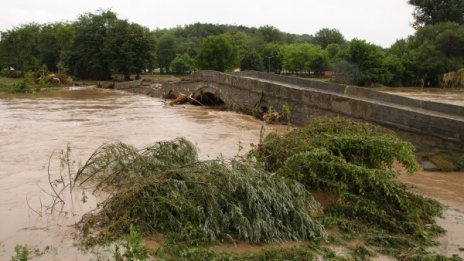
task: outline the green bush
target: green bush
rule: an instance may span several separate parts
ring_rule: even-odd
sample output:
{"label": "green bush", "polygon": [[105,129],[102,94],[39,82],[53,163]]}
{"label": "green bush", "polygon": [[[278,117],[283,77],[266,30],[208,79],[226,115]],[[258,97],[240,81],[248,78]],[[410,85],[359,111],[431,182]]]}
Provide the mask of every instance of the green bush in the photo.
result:
{"label": "green bush", "polygon": [[194,245],[231,240],[243,240],[253,243],[266,243],[293,240],[307,240],[323,236],[325,230],[311,217],[317,212],[317,205],[311,196],[301,184],[278,177],[270,177],[265,171],[247,163],[236,161],[226,163],[221,160],[203,162],[196,159],[196,149],[192,144],[184,139],[178,139],[170,142],[162,142],[138,151],[134,148],[121,143],[106,145],[98,149],[78,173],[77,177],[81,182],[94,181],[97,188],[112,188],[118,191],[103,203],[100,211],[85,218],[87,224],[91,226],[99,225],[114,235],[128,233],[131,225],[145,235],[160,233],[167,234],[172,241]]}
{"label": "green bush", "polygon": [[281,167],[288,158],[300,152],[309,151],[315,148],[325,148],[336,156],[340,156],[350,163],[371,168],[386,168],[391,169],[395,160],[403,164],[410,173],[414,172],[417,167],[415,156],[413,153],[414,147],[410,144],[403,141],[387,130],[367,124],[352,121],[337,117],[330,119],[316,119],[308,127],[296,129],[287,134],[270,133],[264,140],[252,153],[259,161],[263,162],[268,170],[274,171]]}
{"label": "green bush", "polygon": [[330,193],[336,196],[335,202],[326,207],[325,214],[344,217],[350,220],[356,220],[370,227],[375,227],[395,233],[410,235],[418,239],[429,239],[432,234],[442,231],[435,223],[434,218],[441,213],[441,206],[436,202],[408,192],[407,187],[395,179],[398,174],[393,168],[393,162],[399,162],[411,173],[416,170],[416,164],[413,145],[401,140],[391,133],[386,132],[367,124],[354,122],[339,118],[327,120],[318,120],[308,127],[298,129],[283,135],[269,134],[253,153],[269,170],[276,171],[277,175],[301,182],[311,191],[321,191]]}
{"label": "green bush", "polygon": [[14,93],[32,93],[35,91],[35,87],[33,78],[32,73],[29,72],[25,74],[24,77],[20,82],[15,85],[12,91]]}

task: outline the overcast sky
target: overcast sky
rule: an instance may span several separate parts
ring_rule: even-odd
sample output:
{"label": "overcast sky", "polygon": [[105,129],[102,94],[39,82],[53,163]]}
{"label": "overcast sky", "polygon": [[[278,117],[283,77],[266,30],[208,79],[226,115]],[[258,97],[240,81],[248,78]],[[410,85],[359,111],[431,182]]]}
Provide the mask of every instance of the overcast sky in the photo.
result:
{"label": "overcast sky", "polygon": [[358,38],[383,46],[388,47],[398,39],[403,38],[415,33],[411,25],[413,8],[407,4],[407,0],[284,0],[172,0],[36,0],[15,0],[2,3],[0,10],[0,31],[4,31],[21,24],[32,22],[44,23],[49,22],[73,20],[81,13],[110,8],[121,17],[153,29],[158,28],[168,28],[197,22],[244,25],[258,27],[264,25],[272,25],[285,32],[300,34],[312,34],[325,27],[339,29],[347,39]]}

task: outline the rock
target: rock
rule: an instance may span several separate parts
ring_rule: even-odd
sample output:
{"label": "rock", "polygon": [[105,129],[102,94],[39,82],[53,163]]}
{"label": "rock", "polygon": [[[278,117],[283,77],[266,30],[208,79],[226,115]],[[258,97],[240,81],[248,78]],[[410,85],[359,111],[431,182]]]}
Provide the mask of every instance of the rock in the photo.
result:
{"label": "rock", "polygon": [[421,163],[423,170],[428,171],[440,171],[440,170],[433,162],[425,160],[426,161],[422,161]]}

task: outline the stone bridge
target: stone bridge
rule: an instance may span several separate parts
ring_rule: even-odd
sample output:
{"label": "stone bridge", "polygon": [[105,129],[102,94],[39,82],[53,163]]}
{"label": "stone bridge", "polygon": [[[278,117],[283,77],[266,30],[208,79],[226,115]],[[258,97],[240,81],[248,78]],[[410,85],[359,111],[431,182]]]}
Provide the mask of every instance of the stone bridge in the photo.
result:
{"label": "stone bridge", "polygon": [[265,111],[271,108],[276,111],[281,111],[284,105],[290,107],[292,115],[292,123],[300,125],[307,123],[315,117],[341,115],[382,125],[395,130],[402,136],[412,142],[421,149],[429,150],[438,149],[449,149],[464,152],[464,107],[429,101],[423,101],[386,93],[379,92],[372,89],[317,81],[252,71],[246,71],[232,74],[222,73],[214,71],[200,71],[192,74],[191,81],[161,85],[148,91],[151,95],[160,97],[172,93],[192,94],[196,99],[209,105],[223,103],[232,109],[248,111],[256,110]]}

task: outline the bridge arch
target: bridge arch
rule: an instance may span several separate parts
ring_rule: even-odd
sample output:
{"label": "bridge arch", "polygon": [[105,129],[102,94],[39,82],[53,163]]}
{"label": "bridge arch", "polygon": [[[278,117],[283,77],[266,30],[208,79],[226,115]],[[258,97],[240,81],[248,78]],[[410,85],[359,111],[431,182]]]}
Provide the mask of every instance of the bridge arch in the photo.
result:
{"label": "bridge arch", "polygon": [[202,105],[211,106],[227,105],[231,105],[232,102],[229,97],[225,95],[221,92],[220,88],[215,87],[217,86],[207,85],[209,86],[203,86],[197,89],[192,93],[192,97]]}

